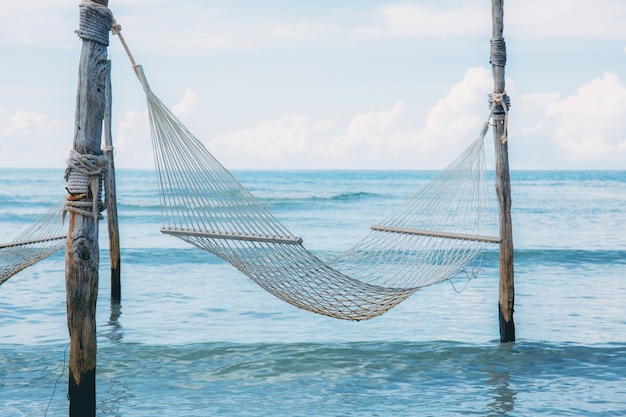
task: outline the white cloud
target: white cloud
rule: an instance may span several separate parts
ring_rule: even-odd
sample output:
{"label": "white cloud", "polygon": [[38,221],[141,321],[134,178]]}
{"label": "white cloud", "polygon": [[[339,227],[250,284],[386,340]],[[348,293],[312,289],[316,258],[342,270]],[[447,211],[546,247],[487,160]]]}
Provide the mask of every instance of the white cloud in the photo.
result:
{"label": "white cloud", "polygon": [[[471,68],[430,111],[421,130],[416,127],[414,115],[407,114],[405,102],[399,100],[387,109],[364,112],[347,119],[316,119],[289,112],[272,120],[262,122],[255,127],[217,135],[208,142],[208,147],[228,168],[289,168],[293,169],[314,168],[372,169],[381,168],[402,168],[411,169],[440,168],[454,158],[472,139],[487,116],[486,95],[491,86],[491,74],[486,68]],[[58,137],[62,129],[68,137],[67,146],[53,145],[62,154],[63,162],[71,145],[71,126],[51,119],[43,114],[20,112],[10,114],[0,111],[0,137],[3,141],[3,155],[2,166],[42,166],[46,153],[30,159],[15,160],[15,156],[46,143],[46,136],[51,132]],[[151,168],[153,164],[152,150],[150,146],[147,111],[130,110],[122,115],[114,130],[114,144],[116,151],[116,166],[123,168]],[[201,125],[207,121],[198,119],[198,94],[187,88],[181,101],[172,108],[177,115],[183,116],[188,127],[189,123]],[[17,139],[24,135],[38,144],[27,147]],[[61,165],[60,161],[50,162],[54,166]],[[9,138],[12,146],[4,146]]]}
{"label": "white cloud", "polygon": [[367,113],[358,115],[354,117],[349,126],[348,131],[348,136],[363,135],[363,134],[370,135],[370,134],[379,135],[384,134],[387,129],[392,126],[404,109],[404,103],[400,101],[396,103],[390,111],[371,111]]}
{"label": "white cloud", "polygon": [[324,147],[323,143],[325,137],[329,137],[335,124],[333,120],[316,121],[311,118],[294,113],[279,116],[276,120],[263,122],[253,129],[245,129],[231,133],[218,135],[209,142],[208,148],[218,156],[227,166],[239,168],[271,168],[275,167],[300,168],[309,161],[314,160],[323,152]]}
{"label": "white cloud", "polygon": [[50,167],[63,166],[69,152],[72,142],[72,128],[70,124],[64,121],[56,120],[45,114],[20,110],[13,113],[0,109],[0,166],[7,167]]}
{"label": "white cloud", "polygon": [[264,28],[262,32],[270,38],[274,38],[292,41],[296,40],[300,41],[305,40],[314,40],[319,38],[323,34],[335,33],[339,31],[336,26],[325,24],[321,22],[301,21],[293,23],[289,22],[274,24]]}
{"label": "white cloud", "polygon": [[[626,2],[619,0],[526,0],[504,3],[504,20],[505,36],[513,35],[522,38],[561,38],[622,40],[626,35]],[[377,12],[377,21],[369,25],[354,24],[353,32],[363,38],[419,38],[430,39],[440,37],[483,37],[491,33],[491,10],[487,2],[470,0],[468,1],[442,2],[400,2],[383,6]]]}
{"label": "white cloud", "polygon": [[[199,0],[180,2],[172,0],[147,1],[118,0],[110,5],[116,18],[123,27],[123,32],[134,51],[158,51],[159,55],[183,56],[211,51],[264,46],[278,46],[307,42],[322,42],[327,45],[374,39],[421,39],[487,37],[491,31],[491,11],[487,2],[475,0],[444,2],[386,2],[376,9],[365,7],[354,10],[338,5],[311,6],[317,13],[298,13],[298,9],[276,10],[267,9],[262,15],[254,6],[249,12],[240,5],[221,2],[208,4]],[[626,2],[619,0],[527,0],[505,3],[505,35],[526,38],[602,39],[619,40],[626,38]],[[49,0],[42,3],[18,1],[6,2],[0,15],[0,45],[32,45],[78,49],[80,45],[74,32],[78,25],[78,2],[74,0]],[[112,36],[110,48],[121,49],[117,41]]]}
{"label": "white cloud", "polygon": [[370,157],[378,155],[383,155],[389,152],[391,148],[397,146],[392,137],[397,134],[397,130],[396,123],[403,113],[405,105],[402,101],[397,101],[390,110],[376,111],[372,111],[357,115],[352,119],[348,126],[346,134],[338,138],[330,147],[331,152],[330,156],[336,159],[345,158],[351,154],[366,154]]}
{"label": "white cloud", "polygon": [[[158,7],[137,6],[129,2],[127,7],[117,9],[112,6],[118,22],[123,25],[123,33],[135,49],[158,51],[159,55],[191,55],[196,56],[200,53],[218,50],[224,50],[311,41],[343,32],[340,26],[330,23],[326,20],[314,20],[305,15],[298,15],[284,11],[268,14],[266,8],[261,16],[253,11],[247,11],[227,2],[211,4],[198,0],[185,2],[165,1]],[[168,27],[164,32],[163,27]]]}
{"label": "white cloud", "polygon": [[[56,47],[66,47],[70,45],[69,41],[77,39],[74,30],[78,25],[78,2],[70,0],[51,0],[41,3],[25,1],[13,2],[4,2],[0,16],[0,44],[27,45],[44,45]],[[67,12],[74,11],[73,15]]]}
{"label": "white cloud", "polygon": [[246,129],[218,136],[209,142],[209,148],[226,166],[234,168],[302,168],[317,169],[330,168],[349,169],[400,168],[411,169],[440,168],[452,160],[474,138],[488,114],[486,96],[491,87],[491,74],[486,68],[471,68],[462,80],[450,90],[449,94],[432,108],[426,119],[426,125],[421,131],[415,128],[405,128],[401,122],[404,117],[415,118],[405,114],[405,104],[401,101],[396,102],[389,110],[377,110],[355,115],[348,121],[336,120],[318,120],[293,113],[284,115],[272,121],[263,122],[253,129]]}
{"label": "white cloud", "polygon": [[198,99],[198,94],[191,89],[187,88],[184,93],[183,101],[174,106],[172,110],[177,117],[182,117],[187,115],[192,114],[196,107]]}
{"label": "white cloud", "polygon": [[560,93],[556,93],[535,93],[525,94],[521,96],[521,100],[520,105],[521,111],[526,112],[531,112],[537,109],[541,109],[542,112],[550,105],[557,101],[561,97]]}
{"label": "white cloud", "polygon": [[487,96],[493,89],[493,84],[491,72],[484,68],[469,68],[462,81],[452,88],[446,97],[439,101],[435,107],[429,112],[427,119],[427,125],[420,135],[421,142],[429,149],[449,149],[465,139],[468,134],[476,133],[482,122],[486,121],[488,113]]}
{"label": "white cloud", "polygon": [[519,99],[519,106],[516,106],[514,114],[516,119],[520,124],[518,129],[524,136],[537,134],[545,128],[544,118],[546,109],[555,102],[562,96],[558,93],[531,93],[522,95]]}
{"label": "white cloud", "polygon": [[[198,0],[179,2],[172,0],[120,0],[111,3],[112,10],[134,48],[178,55],[220,49],[323,40],[336,42],[340,40],[394,38],[486,37],[491,31],[491,11],[487,2],[475,0],[444,2],[387,2],[375,9],[360,7],[358,11],[339,6],[315,6],[316,13],[298,13],[297,9],[280,10],[267,8],[263,14],[256,8],[247,9],[226,2],[211,4]],[[626,38],[626,2],[618,0],[526,0],[505,3],[505,34],[529,38],[622,39]],[[0,44],[37,45],[79,48],[73,31],[78,25],[78,2],[74,0],[48,0],[38,3],[23,1],[4,2],[0,16]]]}
{"label": "white cloud", "polygon": [[[419,117],[409,113],[405,101],[397,101],[387,108],[363,112],[348,118],[320,119],[289,113],[260,123],[255,127],[219,134],[208,142],[208,147],[227,167],[235,169],[323,169],[327,168],[360,169],[436,169],[444,166],[463,150],[474,137],[488,113],[486,98],[492,87],[491,72],[485,68],[470,68],[456,85],[428,111],[420,128]],[[626,86],[615,73],[608,72],[578,88],[575,94],[567,96],[556,92],[524,94],[513,104],[510,140],[512,168],[591,168],[626,169]],[[0,167],[26,167],[63,166],[72,142],[73,126],[70,120],[58,120],[44,113],[0,110]],[[126,111],[116,126],[114,140],[116,151],[116,166],[123,168],[153,168],[153,159],[149,136],[147,111]],[[203,111],[198,108],[199,96],[194,90],[186,89],[180,102],[172,107],[175,113],[183,118],[188,127],[202,129],[208,121],[197,116]]]}
{"label": "white cloud", "polygon": [[519,113],[515,113],[515,124],[522,140],[510,142],[515,148],[512,157],[520,160],[523,168],[537,169],[556,168],[581,169],[626,169],[626,87],[615,73],[607,72],[600,77],[594,79],[578,88],[575,94],[565,96],[556,92],[527,94],[522,96]]}
{"label": "white cloud", "polygon": [[[378,11],[379,25],[366,27],[356,27],[354,32],[362,37],[371,38],[396,37],[421,37],[425,38],[474,35],[483,34],[490,23],[490,9],[478,3],[461,3],[453,4],[451,8],[449,3],[438,3],[430,2],[422,4],[399,3],[381,7]],[[442,8],[444,4],[449,7]]]}
{"label": "white cloud", "polygon": [[579,88],[576,93],[550,105],[546,110],[546,122],[550,125],[554,139],[568,158],[572,160],[588,161],[593,160],[621,161],[621,167],[626,166],[626,87],[615,73],[606,72],[602,77],[593,80]]}
{"label": "white cloud", "polygon": [[626,2],[619,0],[524,0],[505,4],[505,32],[521,37],[548,38],[552,37],[561,38],[622,40],[626,35],[626,26],[624,22],[626,18]]}
{"label": "white cloud", "polygon": [[116,167],[131,168],[150,168],[154,166],[154,162],[151,145],[147,110],[142,111],[127,111],[118,123],[114,135],[115,161]]}
{"label": "white cloud", "polygon": [[[129,110],[124,113],[116,125],[113,139],[115,151],[115,163],[117,167],[140,169],[152,169],[154,166],[154,162],[149,125],[148,111],[146,110]],[[184,91],[182,100],[171,107],[172,112],[178,117],[183,118],[188,122],[193,122],[197,113],[198,94],[193,90],[188,88]]]}
{"label": "white cloud", "polygon": [[59,122],[50,119],[47,115],[43,114],[19,110],[12,115],[5,111],[0,111],[0,138],[5,138],[30,134],[33,130],[40,131],[51,130],[58,126]]}

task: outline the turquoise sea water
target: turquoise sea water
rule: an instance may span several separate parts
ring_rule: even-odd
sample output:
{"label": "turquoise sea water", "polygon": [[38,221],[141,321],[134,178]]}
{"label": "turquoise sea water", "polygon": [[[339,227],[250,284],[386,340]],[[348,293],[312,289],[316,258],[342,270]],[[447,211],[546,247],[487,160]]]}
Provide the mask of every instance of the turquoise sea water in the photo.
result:
{"label": "turquoise sea water", "polygon": [[[463,277],[422,290],[380,318],[358,323],[335,320],[299,310],[269,295],[229,265],[211,255],[158,232],[161,224],[156,185],[152,171],[118,171],[118,198],[122,245],[122,303],[114,305],[109,299],[106,227],[101,227],[100,295],[97,310],[98,334],[97,402],[99,416],[427,416],[484,415],[537,416],[626,415],[626,172],[512,172],[512,180],[516,275],[516,343],[501,345],[498,340],[497,304],[498,296],[497,252],[486,253],[479,277],[469,282]],[[63,253],[59,253],[19,273],[0,287],[0,416],[67,416],[66,324]],[[289,171],[263,172],[243,171],[234,174],[312,250],[326,256],[349,248],[376,223],[436,173],[417,171]],[[0,242],[9,241],[64,195],[63,170],[0,170]]]}

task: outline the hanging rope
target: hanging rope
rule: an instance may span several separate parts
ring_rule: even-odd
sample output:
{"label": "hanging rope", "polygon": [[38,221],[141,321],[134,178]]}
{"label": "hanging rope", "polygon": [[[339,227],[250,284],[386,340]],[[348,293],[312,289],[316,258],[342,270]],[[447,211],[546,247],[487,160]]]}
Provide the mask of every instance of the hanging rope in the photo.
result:
{"label": "hanging rope", "polygon": [[122,31],[122,26],[113,19],[111,30],[111,32],[119,38],[121,43],[131,62],[133,68],[136,69],[137,65],[133,56],[122,34],[121,29]]}

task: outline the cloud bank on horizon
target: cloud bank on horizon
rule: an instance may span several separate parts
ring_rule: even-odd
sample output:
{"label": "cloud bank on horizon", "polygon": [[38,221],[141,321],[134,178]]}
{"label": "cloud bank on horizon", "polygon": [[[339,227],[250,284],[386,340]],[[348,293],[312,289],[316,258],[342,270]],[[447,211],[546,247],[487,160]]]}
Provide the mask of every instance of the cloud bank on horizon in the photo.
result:
{"label": "cloud bank on horizon", "polygon": [[[488,43],[491,33],[490,1],[451,1],[437,6],[429,2],[361,1],[259,4],[248,1],[217,2],[158,0],[110,0],[110,5],[139,62],[143,63],[154,91],[227,167],[235,169],[436,169],[445,166],[473,140],[489,113],[485,99],[493,87],[488,60]],[[615,0],[557,0],[548,3],[532,0],[505,3],[505,36],[508,45],[507,90],[512,100],[509,136],[511,169],[626,169],[626,25],[626,3]],[[15,2],[4,4],[0,22],[0,51],[4,57],[0,82],[0,167],[63,167],[72,144],[76,69],[81,44],[72,32],[77,25],[77,0],[51,0],[45,3]],[[116,38],[112,36],[109,50],[113,63],[114,103],[114,141],[118,168],[153,168],[147,118],[141,91]]]}

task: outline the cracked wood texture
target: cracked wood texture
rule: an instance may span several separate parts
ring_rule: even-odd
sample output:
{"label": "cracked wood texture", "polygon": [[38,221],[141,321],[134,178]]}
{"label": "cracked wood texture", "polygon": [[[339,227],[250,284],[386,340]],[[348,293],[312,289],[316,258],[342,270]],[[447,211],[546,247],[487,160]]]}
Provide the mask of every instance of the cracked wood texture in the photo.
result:
{"label": "cracked wood texture", "polygon": [[[65,256],[67,321],[70,338],[68,397],[70,401],[68,414],[72,417],[77,416],[90,417],[96,415],[96,303],[98,292],[99,249],[98,240],[98,220],[91,217],[69,212],[69,229]],[[100,43],[83,38],[79,67],[76,108],[75,129],[73,148],[81,154],[97,155],[101,153],[102,124],[105,108],[106,79],[108,72],[107,47]],[[92,196],[87,193],[80,201],[92,201]],[[107,6],[107,0],[96,0],[97,3]]]}
{"label": "cracked wood texture", "polygon": [[[508,141],[501,141],[501,137],[506,134],[504,120],[495,118],[494,136],[496,155],[496,190],[499,202],[500,224],[500,232],[501,240],[499,253],[500,269],[499,296],[499,316],[500,338],[502,343],[515,342],[515,328],[513,316],[514,310],[514,256],[511,211],[511,194],[508,152]],[[493,26],[492,39],[503,39],[503,0],[492,0],[492,14]],[[494,93],[505,93],[505,65],[494,65],[492,67],[494,86]]]}

